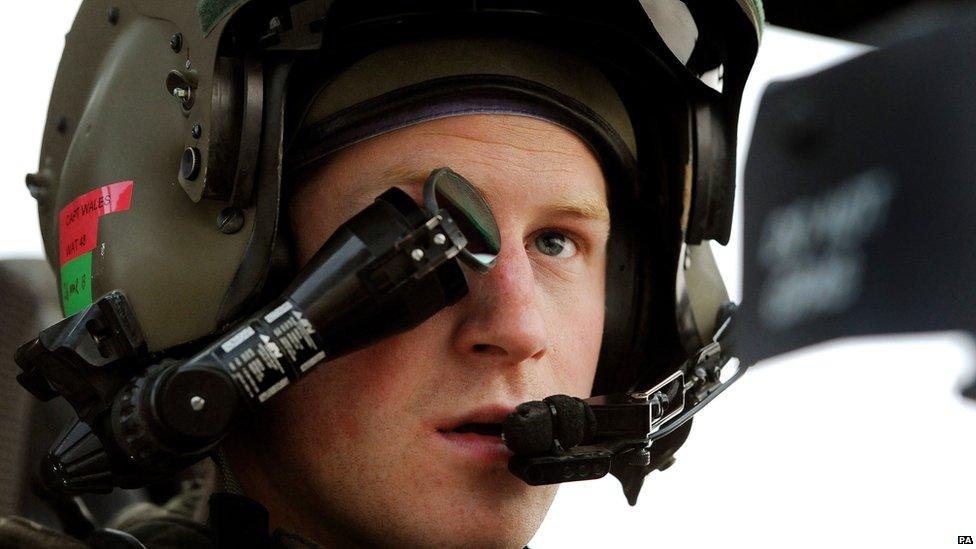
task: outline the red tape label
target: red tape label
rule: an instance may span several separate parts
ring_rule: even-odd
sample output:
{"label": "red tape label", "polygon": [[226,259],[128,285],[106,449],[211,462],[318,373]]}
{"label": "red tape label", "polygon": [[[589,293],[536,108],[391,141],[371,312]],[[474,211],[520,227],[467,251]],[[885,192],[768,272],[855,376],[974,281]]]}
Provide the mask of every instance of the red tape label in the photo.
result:
{"label": "red tape label", "polygon": [[95,249],[97,242],[98,221],[101,216],[115,212],[128,210],[131,204],[133,181],[129,180],[109,184],[81,195],[62,209],[59,216],[60,262],[61,266],[78,257]]}

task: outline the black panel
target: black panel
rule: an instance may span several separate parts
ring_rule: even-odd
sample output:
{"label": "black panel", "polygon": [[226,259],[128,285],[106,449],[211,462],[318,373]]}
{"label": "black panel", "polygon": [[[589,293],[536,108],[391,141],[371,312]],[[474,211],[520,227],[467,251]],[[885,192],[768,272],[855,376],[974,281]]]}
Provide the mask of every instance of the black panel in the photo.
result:
{"label": "black panel", "polygon": [[740,356],[747,363],[816,343],[844,336],[948,330],[976,331],[976,296],[971,287],[976,276],[973,237],[976,232],[974,180],[976,140],[976,74],[959,68],[976,64],[976,18],[961,19],[957,26],[871,53],[811,77],[770,86],[760,108],[743,186],[745,218],[743,298],[737,322]]}
{"label": "black panel", "polygon": [[766,20],[771,24],[811,33],[879,46],[901,36],[925,31],[958,17],[961,11],[975,7],[976,2],[969,0],[823,0],[816,2],[798,2],[794,0],[765,0]]}

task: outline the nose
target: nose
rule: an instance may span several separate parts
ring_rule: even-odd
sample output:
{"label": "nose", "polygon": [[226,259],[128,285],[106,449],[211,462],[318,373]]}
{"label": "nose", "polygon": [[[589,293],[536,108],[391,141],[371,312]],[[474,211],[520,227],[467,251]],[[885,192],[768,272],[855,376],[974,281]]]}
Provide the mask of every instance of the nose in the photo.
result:
{"label": "nose", "polygon": [[456,350],[466,356],[488,361],[514,365],[529,360],[540,360],[547,352],[550,346],[543,312],[539,306],[539,298],[534,274],[530,259],[521,246],[503,246],[494,268],[486,274],[470,273],[467,277],[470,293],[458,305],[460,313],[454,340]]}

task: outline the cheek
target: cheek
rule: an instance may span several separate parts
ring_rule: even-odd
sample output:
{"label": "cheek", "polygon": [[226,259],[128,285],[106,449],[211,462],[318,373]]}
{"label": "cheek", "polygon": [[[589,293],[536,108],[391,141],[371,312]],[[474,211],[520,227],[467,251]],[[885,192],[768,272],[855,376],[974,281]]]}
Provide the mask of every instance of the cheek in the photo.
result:
{"label": "cheek", "polygon": [[[382,450],[383,441],[398,434],[396,425],[406,421],[404,405],[425,377],[415,366],[423,363],[423,356],[413,360],[402,360],[406,356],[416,356],[416,350],[403,349],[405,342],[396,337],[379,344],[323,364],[308,378],[297,385],[282,403],[284,407],[278,426],[294,434],[291,439],[314,454],[329,456],[362,454]],[[389,418],[398,418],[398,422],[391,422]],[[330,452],[323,452],[322,448],[331,448]]]}
{"label": "cheek", "polygon": [[589,277],[586,284],[576,287],[572,291],[548,292],[547,320],[553,353],[554,375],[560,390],[568,394],[586,396],[590,394],[599,356],[603,334],[605,312],[604,283],[602,274]]}
{"label": "cheek", "polygon": [[331,227],[326,215],[314,215],[309,205],[314,203],[315,194],[313,186],[307,184],[298,188],[291,198],[288,210],[292,239],[297,257],[298,265],[305,265],[324,240],[326,235],[330,234],[336,227]]}

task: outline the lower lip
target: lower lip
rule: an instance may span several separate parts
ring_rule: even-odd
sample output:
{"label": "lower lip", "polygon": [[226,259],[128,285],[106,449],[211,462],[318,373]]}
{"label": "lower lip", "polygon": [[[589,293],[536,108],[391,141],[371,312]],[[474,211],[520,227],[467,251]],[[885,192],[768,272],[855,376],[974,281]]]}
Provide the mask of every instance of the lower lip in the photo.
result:
{"label": "lower lip", "polygon": [[469,459],[487,463],[506,462],[512,454],[502,441],[501,437],[470,433],[447,432],[437,431],[438,438],[447,443],[452,450]]}

